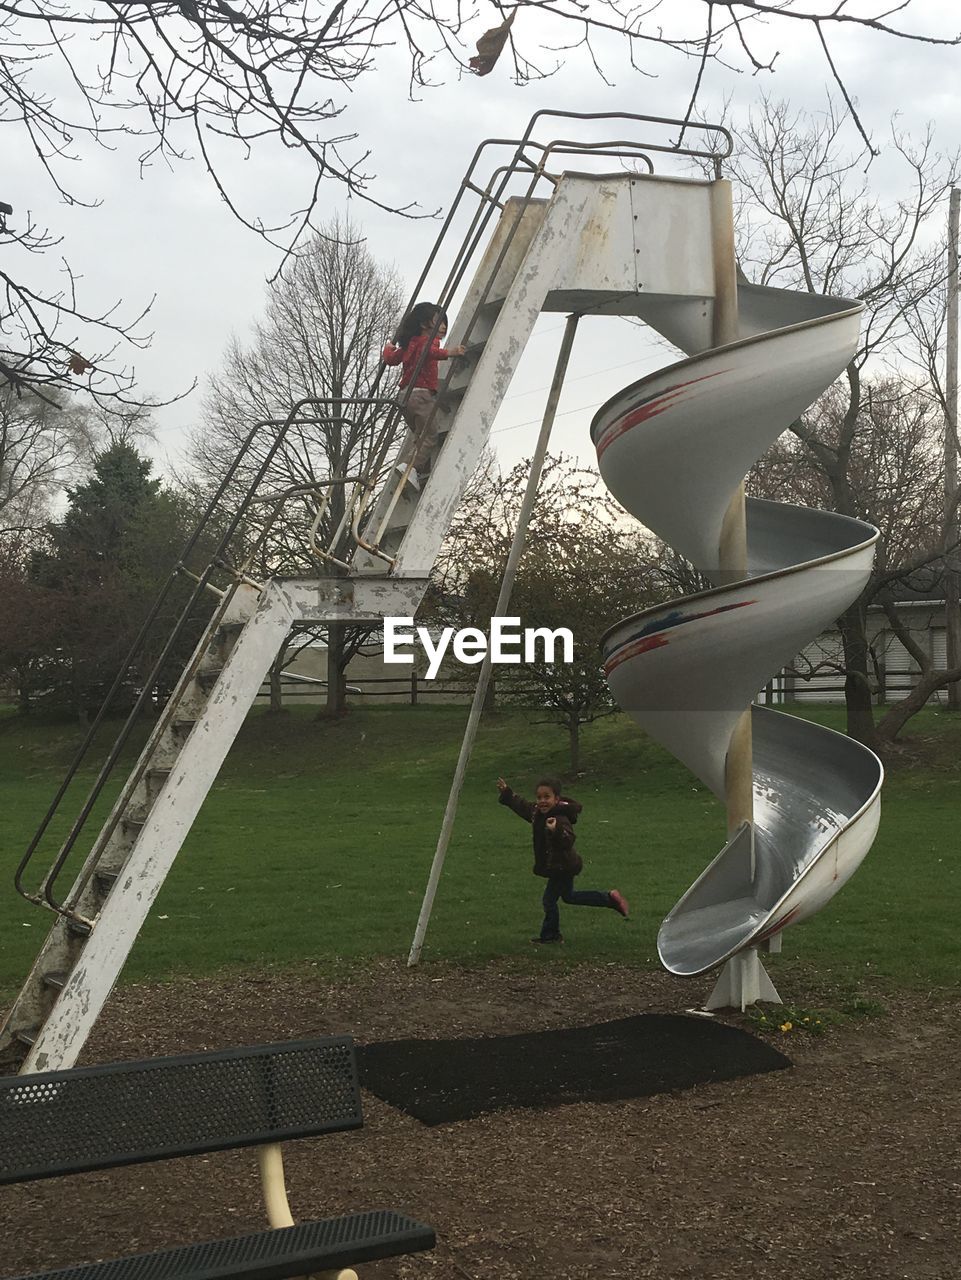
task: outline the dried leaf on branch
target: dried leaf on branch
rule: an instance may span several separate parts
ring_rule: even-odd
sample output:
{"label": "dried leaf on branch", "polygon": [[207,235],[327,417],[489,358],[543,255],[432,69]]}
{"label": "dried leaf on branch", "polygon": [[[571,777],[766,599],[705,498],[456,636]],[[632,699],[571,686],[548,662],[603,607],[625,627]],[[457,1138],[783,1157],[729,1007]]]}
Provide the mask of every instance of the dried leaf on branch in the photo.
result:
{"label": "dried leaf on branch", "polygon": [[517,12],[515,9],[502,24],[485,32],[477,41],[477,55],[469,59],[469,67],[478,76],[487,75],[493,70],[507,42]]}

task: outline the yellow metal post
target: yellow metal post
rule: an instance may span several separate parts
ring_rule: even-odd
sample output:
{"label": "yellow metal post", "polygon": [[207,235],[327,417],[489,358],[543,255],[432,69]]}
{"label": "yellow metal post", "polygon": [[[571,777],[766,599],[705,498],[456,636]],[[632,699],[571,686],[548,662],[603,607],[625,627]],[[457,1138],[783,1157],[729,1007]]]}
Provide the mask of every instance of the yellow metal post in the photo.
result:
{"label": "yellow metal post", "polygon": [[[728,180],[718,179],[711,186],[711,220],[714,278],[713,347],[738,341],[739,335],[732,187]],[[729,840],[745,822],[753,828],[753,752],[751,711],[749,707],[737,721],[729,742],[725,764],[727,830]],[[708,1009],[738,1006],[743,1010],[760,999],[779,1003],[779,997],[762,965],[756,948],[749,948],[727,962],[706,1005]],[[724,583],[741,581],[747,576],[747,540],[744,483],[733,496],[723,521],[719,545],[719,579]],[[750,861],[752,881],[757,870],[752,830]]]}
{"label": "yellow metal post", "polygon": [[[268,1144],[258,1148],[258,1158],[264,1202],[270,1226],[275,1229],[287,1228],[294,1225],[286,1190],[282,1150],[280,1144]],[[314,1272],[311,1280],[359,1280],[357,1273],[351,1268]]]}
{"label": "yellow metal post", "polygon": [[[739,340],[732,188],[729,180],[719,179],[711,185],[711,224],[715,290],[713,328],[713,345],[717,347]],[[730,740],[726,762],[727,834],[732,837],[743,822],[753,822],[752,756],[751,713],[749,708],[739,720]],[[720,578],[722,582],[735,582],[747,576],[747,549],[744,487],[742,482],[732,499],[723,521],[719,549]],[[754,858],[752,845],[751,869],[754,873]]]}

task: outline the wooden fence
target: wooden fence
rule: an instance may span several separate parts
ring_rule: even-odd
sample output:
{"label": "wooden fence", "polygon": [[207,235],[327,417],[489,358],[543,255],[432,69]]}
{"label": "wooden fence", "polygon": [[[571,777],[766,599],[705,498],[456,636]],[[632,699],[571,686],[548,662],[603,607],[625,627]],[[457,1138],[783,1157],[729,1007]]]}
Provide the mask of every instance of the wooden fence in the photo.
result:
{"label": "wooden fence", "polygon": [[[473,695],[476,681],[444,679],[429,680],[415,672],[403,676],[348,678],[348,697],[358,699],[387,699],[411,706],[467,703]],[[775,706],[795,702],[843,703],[844,683],[837,675],[828,683],[823,675],[808,680],[798,675],[782,673],[761,690],[756,700],[762,704]],[[872,697],[878,706],[899,700],[913,692],[918,674],[904,671],[888,673],[882,670],[878,681],[872,681]],[[307,698],[319,703],[325,698],[326,681],[285,673],[281,678],[282,703],[295,702]],[[261,705],[269,700],[269,685],[265,682],[256,701]],[[947,691],[943,689],[932,695],[931,703],[947,703]],[[532,700],[539,701],[537,689],[531,688]],[[512,680],[512,695],[517,696],[517,686]]]}

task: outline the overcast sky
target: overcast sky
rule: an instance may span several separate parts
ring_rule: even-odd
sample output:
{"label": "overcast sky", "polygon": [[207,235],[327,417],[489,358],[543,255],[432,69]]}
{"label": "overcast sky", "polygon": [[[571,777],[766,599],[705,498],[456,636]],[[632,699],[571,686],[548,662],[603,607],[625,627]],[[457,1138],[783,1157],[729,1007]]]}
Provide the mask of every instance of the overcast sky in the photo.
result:
{"label": "overcast sky", "polygon": [[[64,206],[32,165],[24,148],[6,154],[1,197],[64,235],[63,255],[84,272],[83,289],[96,306],[122,299],[129,315],[156,294],[147,327],[155,334],[150,349],[133,355],[142,389],[158,397],[170,396],[216,369],[231,332],[243,337],[263,306],[265,282],[279,255],[233,219],[198,162],[149,170],[141,180],[120,152],[89,156],[72,180],[82,194],[102,201],[96,211]],[[651,52],[648,77],[631,70],[620,45],[612,37],[598,48],[610,85],[603,84],[582,52],[569,55],[554,77],[522,88],[512,84],[507,61],[486,78],[458,77],[456,69],[438,64],[438,84],[409,102],[403,58],[387,49],[378,56],[378,68],[344,95],[343,132],[355,132],[371,154],[365,168],[377,176],[372,192],[387,205],[417,201],[424,210],[446,209],[475,148],[485,137],[519,137],[533,111],[545,108],[682,116],[690,95],[694,64],[675,55]],[[884,142],[890,115],[897,110],[905,130],[919,132],[933,120],[941,148],[952,151],[961,139],[961,51],[901,42],[853,27],[832,37],[836,62],[878,144]],[[625,321],[601,320],[582,325],[552,445],[592,460],[587,429],[593,409],[621,386],[666,361]],[[812,30],[784,21],[757,33],[759,49],[779,52],[775,74],[737,74],[716,65],[708,69],[700,97],[701,111],[709,116],[730,99],[734,113],[746,111],[765,92],[812,112],[823,108],[830,75]],[[495,426],[494,442],[505,465],[530,452],[564,318],[543,318]],[[436,234],[437,224],[391,216],[355,199],[348,206],[375,256],[394,265],[412,285]],[[231,166],[237,188],[268,219],[295,208],[310,177],[306,161],[290,154],[280,158],[263,155]],[[200,390],[158,413],[158,462],[177,461],[187,429],[198,421]],[[956,0],[912,0],[906,23],[944,36],[961,27]],[[520,42],[531,47],[535,31],[552,38],[543,16],[521,10],[514,30]],[[331,183],[323,196],[325,212],[347,209],[342,189]],[[471,39],[495,20],[494,11],[481,2]],[[891,183],[883,155],[870,172],[882,190]],[[677,0],[666,17],[693,5]]]}

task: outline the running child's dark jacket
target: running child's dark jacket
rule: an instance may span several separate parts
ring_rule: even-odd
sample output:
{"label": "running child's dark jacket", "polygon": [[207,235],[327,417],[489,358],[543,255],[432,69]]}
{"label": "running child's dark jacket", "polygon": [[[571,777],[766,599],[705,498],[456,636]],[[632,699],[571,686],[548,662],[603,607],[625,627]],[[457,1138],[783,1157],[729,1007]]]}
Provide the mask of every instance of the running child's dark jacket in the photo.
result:
{"label": "running child's dark jacket", "polygon": [[[576,851],[573,827],[583,806],[575,800],[563,798],[549,811],[545,813],[537,809],[535,805],[519,796],[508,787],[499,794],[499,802],[511,808],[519,817],[531,824],[534,856],[533,874],[546,878],[555,875],[578,875],[584,864]],[[546,821],[550,816],[558,819],[554,831],[548,831]]]}

